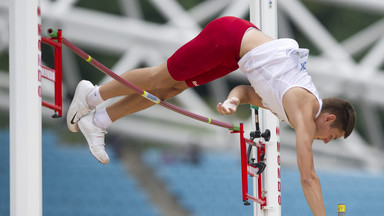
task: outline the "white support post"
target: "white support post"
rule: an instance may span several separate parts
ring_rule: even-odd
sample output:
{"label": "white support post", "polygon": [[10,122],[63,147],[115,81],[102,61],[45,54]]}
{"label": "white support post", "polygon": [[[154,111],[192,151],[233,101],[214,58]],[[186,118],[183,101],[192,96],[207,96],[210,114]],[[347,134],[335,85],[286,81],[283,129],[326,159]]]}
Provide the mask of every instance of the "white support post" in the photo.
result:
{"label": "white support post", "polygon": [[10,216],[42,216],[42,129],[41,108],[42,104],[40,88],[41,84],[38,71],[41,60],[40,39],[40,17],[39,0],[13,0],[8,2],[10,3],[10,45],[9,49],[10,53]]}
{"label": "white support post", "polygon": [[[265,143],[265,158],[266,168],[262,174],[263,182],[263,193],[266,197],[266,206],[261,208],[259,204],[255,203],[254,208],[254,215],[261,216],[281,216],[281,189],[280,166],[280,151],[279,128],[279,121],[269,110],[260,109],[259,112],[261,133],[268,129],[271,131],[271,137],[269,141]],[[277,38],[277,0],[251,0],[250,5],[250,18],[252,22],[266,34],[273,38]],[[257,181],[255,177],[254,182],[254,194],[257,194],[257,186],[256,188]]]}

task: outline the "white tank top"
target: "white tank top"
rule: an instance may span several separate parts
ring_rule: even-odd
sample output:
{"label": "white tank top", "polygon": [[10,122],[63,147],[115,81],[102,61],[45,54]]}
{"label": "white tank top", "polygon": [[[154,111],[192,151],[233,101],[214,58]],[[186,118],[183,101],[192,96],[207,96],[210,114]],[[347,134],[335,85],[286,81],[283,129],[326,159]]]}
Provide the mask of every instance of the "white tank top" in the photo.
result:
{"label": "white tank top", "polygon": [[306,70],[306,61],[308,57],[309,50],[305,49],[300,49],[296,41],[292,39],[279,39],[268,42],[257,47],[245,54],[238,63],[241,71],[246,74],[248,79],[255,91],[262,99],[263,105],[273,112],[281,121],[286,121],[288,124],[288,118],[285,112],[282,101],[284,94],[290,89],[294,87],[301,87],[312,93],[317,99],[319,103],[319,109],[316,117],[320,114],[322,106],[322,101],[319,97],[318,92],[313,83],[311,77]]}

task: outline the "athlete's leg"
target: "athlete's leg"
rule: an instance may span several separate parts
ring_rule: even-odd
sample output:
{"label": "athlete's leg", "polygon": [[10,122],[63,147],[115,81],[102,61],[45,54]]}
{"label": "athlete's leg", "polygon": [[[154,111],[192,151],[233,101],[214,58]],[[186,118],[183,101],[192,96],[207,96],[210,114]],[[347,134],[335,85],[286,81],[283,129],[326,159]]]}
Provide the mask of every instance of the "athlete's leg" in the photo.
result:
{"label": "athlete's leg", "polygon": [[[166,62],[158,66],[136,69],[127,72],[121,75],[121,77],[132,83],[137,86],[144,90],[149,91],[159,89],[168,89],[175,88],[184,90],[187,86],[184,81],[177,81],[172,78],[168,71]],[[106,100],[113,97],[124,95],[128,95],[136,93],[131,89],[115,80],[111,80],[111,81],[101,86],[100,87],[100,93],[103,100]]]}
{"label": "athlete's leg", "polygon": [[[106,108],[107,113],[111,121],[113,122],[127,115],[146,109],[156,104],[148,100],[137,94],[131,94],[133,95],[128,95],[117,101]],[[182,92],[185,89],[172,88],[167,89],[162,89],[151,91],[150,92],[162,100],[166,100],[171,98]]]}
{"label": "athlete's leg", "polygon": [[[106,164],[109,162],[109,157],[105,150],[105,144],[104,137],[106,132],[106,128],[114,121],[122,117],[147,108],[155,104],[148,100],[137,94],[132,94],[124,97],[118,101],[114,103],[105,109],[100,110],[91,113],[81,118],[78,123],[80,129],[87,141],[91,152],[101,163]],[[185,89],[177,88],[169,88],[167,89],[162,89],[151,91],[152,94],[157,95],[160,99],[165,100],[171,98],[180,93]]]}
{"label": "athlete's leg", "polygon": [[[115,80],[113,80],[99,87],[96,87],[88,81],[84,81],[80,82],[76,90],[77,94],[76,93],[67,113],[67,124],[70,131],[75,132],[79,131],[77,123],[81,118],[91,112],[97,105],[106,100],[113,97],[125,95],[137,94],[137,92]],[[172,78],[168,71],[166,62],[163,64],[158,66],[132,70],[127,72],[122,75],[123,78],[131,81],[139,87],[147,91],[152,92],[158,89],[162,89],[158,97],[161,99],[166,99],[171,98],[167,95],[175,95],[173,91],[180,92],[188,88],[187,84],[183,81],[177,81]],[[138,103],[139,110],[145,109],[144,104],[142,109],[140,108],[141,104]],[[117,112],[121,114],[125,112]],[[119,114],[117,118],[121,117]]]}

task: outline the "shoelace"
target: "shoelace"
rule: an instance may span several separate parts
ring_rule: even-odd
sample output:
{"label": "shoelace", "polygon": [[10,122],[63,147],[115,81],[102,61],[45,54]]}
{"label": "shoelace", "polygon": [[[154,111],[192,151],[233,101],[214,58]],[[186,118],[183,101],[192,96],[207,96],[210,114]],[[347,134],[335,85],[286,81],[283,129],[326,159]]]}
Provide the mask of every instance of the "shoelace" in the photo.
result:
{"label": "shoelace", "polygon": [[[106,138],[104,137],[108,132],[105,130],[99,129],[102,131],[98,132],[104,134],[102,136],[100,135],[97,136],[97,138],[102,139]],[[103,140],[102,144],[101,144],[98,143],[93,146],[97,147],[95,146],[99,147],[103,147],[104,149],[105,144],[104,140]]]}

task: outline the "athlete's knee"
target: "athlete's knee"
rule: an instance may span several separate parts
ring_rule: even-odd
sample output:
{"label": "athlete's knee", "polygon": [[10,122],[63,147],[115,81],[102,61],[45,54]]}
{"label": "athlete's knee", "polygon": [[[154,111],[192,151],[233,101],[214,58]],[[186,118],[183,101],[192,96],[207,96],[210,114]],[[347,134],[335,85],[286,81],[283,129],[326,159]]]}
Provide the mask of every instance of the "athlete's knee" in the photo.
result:
{"label": "athlete's knee", "polygon": [[163,89],[155,91],[154,90],[154,94],[157,94],[157,97],[162,100],[167,100],[172,98],[184,91],[186,89],[174,88],[173,87],[171,88]]}
{"label": "athlete's knee", "polygon": [[168,96],[167,100],[168,99],[172,98],[184,91],[186,88],[171,88],[170,92],[169,90],[167,97]]}

